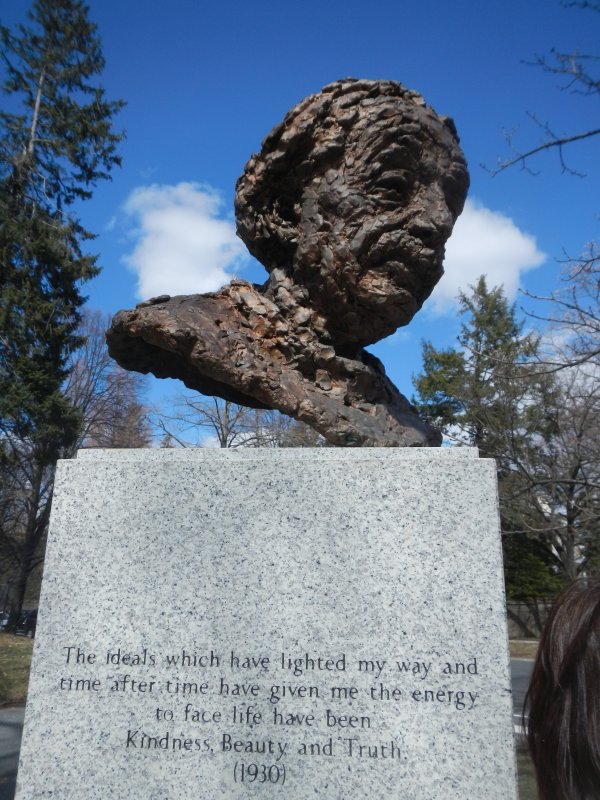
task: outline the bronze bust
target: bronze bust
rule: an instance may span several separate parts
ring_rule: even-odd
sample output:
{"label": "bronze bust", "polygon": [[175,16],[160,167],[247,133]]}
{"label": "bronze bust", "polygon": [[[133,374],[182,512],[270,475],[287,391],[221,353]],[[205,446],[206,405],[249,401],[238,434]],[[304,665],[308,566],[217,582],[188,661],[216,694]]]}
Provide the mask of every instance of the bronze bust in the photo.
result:
{"label": "bronze bust", "polygon": [[453,122],[430,109],[420,95],[395,82],[345,79],[334,83],[296,105],[265,139],[260,153],[251,157],[236,187],[236,230],[250,251],[267,269],[270,277],[262,287],[236,279],[216,293],[155,298],[116,315],[107,337],[111,355],[125,368],[181,379],[187,387],[253,407],[275,408],[312,426],[333,444],[351,446],[434,446],[440,443],[439,433],[419,419],[414,409],[387,378],[381,362],[363,348],[409,323],[441,277],[445,243],[464,204],[470,179]]}

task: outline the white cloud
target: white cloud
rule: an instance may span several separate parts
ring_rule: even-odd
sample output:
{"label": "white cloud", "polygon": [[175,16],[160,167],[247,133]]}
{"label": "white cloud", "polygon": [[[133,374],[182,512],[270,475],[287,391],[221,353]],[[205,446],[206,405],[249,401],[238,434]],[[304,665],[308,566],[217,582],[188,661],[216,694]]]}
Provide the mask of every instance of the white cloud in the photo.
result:
{"label": "white cloud", "polygon": [[463,213],[458,219],[451,237],[447,244],[444,265],[445,273],[433,293],[427,307],[436,314],[454,313],[458,291],[468,291],[468,287],[475,284],[482,273],[486,275],[488,287],[503,285],[506,296],[511,300],[515,298],[523,273],[541,265],[547,257],[538,248],[534,237],[521,231],[510,218],[498,212],[492,211],[468,199]]}
{"label": "white cloud", "polygon": [[136,243],[132,253],[123,258],[124,263],[138,275],[137,295],[143,300],[162,294],[178,295],[214,291],[230,280],[236,267],[241,267],[246,253],[245,247],[236,236],[233,222],[220,216],[222,201],[217,192],[209,187],[193,183],[183,182],[176,185],[154,185],[139,187],[130,194],[124,206],[124,211],[135,224],[133,233]]}

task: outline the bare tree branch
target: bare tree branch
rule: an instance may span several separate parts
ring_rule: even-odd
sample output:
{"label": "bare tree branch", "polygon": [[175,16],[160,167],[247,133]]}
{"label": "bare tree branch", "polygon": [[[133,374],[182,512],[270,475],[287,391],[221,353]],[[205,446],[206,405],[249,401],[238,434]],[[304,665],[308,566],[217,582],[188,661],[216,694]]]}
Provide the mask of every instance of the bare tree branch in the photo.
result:
{"label": "bare tree branch", "polygon": [[[547,56],[537,56],[531,61],[522,62],[565,80],[560,90],[587,97],[600,95],[600,77],[590,71],[600,59],[598,55],[578,52],[562,52],[553,48]],[[529,113],[529,118],[544,131],[544,139],[539,145],[522,149],[514,146],[513,132],[504,134],[513,155],[507,158],[499,159],[496,168],[489,170],[493,176],[516,165],[535,175],[527,164],[528,160],[548,150],[557,151],[562,171],[579,176],[583,174],[566,165],[564,154],[564,148],[578,142],[596,137],[600,134],[600,128],[593,128],[575,133],[557,135],[547,122],[541,122],[536,115]],[[570,2],[562,2],[563,7],[593,11],[600,14],[600,3],[595,0],[574,0]]]}
{"label": "bare tree branch", "polygon": [[[571,143],[600,135],[600,128],[578,134],[557,138],[551,139],[536,147],[530,149],[522,153],[517,153],[514,157],[504,160],[500,160],[497,167],[493,170],[489,170],[492,176],[496,176],[501,172],[517,164],[525,165],[527,159],[543,151],[558,148],[562,171],[577,175],[581,175],[568,167],[564,161],[563,154],[563,147]],[[481,165],[486,169],[485,165]]]}

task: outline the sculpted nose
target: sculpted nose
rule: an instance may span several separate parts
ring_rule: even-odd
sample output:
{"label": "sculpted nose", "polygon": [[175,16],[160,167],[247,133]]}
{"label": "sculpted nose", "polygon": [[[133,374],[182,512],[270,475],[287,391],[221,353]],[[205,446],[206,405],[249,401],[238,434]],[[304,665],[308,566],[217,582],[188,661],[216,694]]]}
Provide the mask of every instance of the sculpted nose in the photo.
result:
{"label": "sculpted nose", "polygon": [[418,198],[419,210],[406,227],[410,234],[419,238],[426,244],[441,238],[445,240],[450,234],[452,230],[454,219],[441,186],[437,184],[432,184],[425,189]]}

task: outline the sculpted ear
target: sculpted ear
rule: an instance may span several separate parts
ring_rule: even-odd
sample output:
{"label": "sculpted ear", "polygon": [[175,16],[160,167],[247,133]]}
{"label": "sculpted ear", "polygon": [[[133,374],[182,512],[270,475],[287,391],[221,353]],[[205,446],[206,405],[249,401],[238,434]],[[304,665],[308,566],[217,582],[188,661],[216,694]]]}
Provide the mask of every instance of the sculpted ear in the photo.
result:
{"label": "sculpted ear", "polygon": [[277,267],[288,269],[293,264],[302,217],[302,203],[306,188],[316,175],[323,175],[331,168],[337,169],[345,147],[345,132],[338,119],[330,114],[332,101],[330,96],[310,96],[284,118],[263,141],[260,153],[253,155],[237,183],[235,200],[237,232],[252,254],[270,271]]}
{"label": "sculpted ear", "polygon": [[261,262],[269,272],[278,267],[285,267],[291,264],[297,241],[299,219],[299,204],[294,194],[277,193],[270,187],[263,187],[261,191],[245,192],[245,186],[239,182],[235,202],[237,235],[243,240],[251,254]]}
{"label": "sculpted ear", "polygon": [[[291,265],[296,246],[300,221],[304,171],[299,163],[287,154],[287,158],[282,158],[282,153],[279,149],[273,152],[256,155],[251,158],[236,185],[235,206],[237,234],[243,240],[251,254],[264,264],[269,272],[276,267],[284,268]],[[305,145],[309,146],[305,136]]]}

